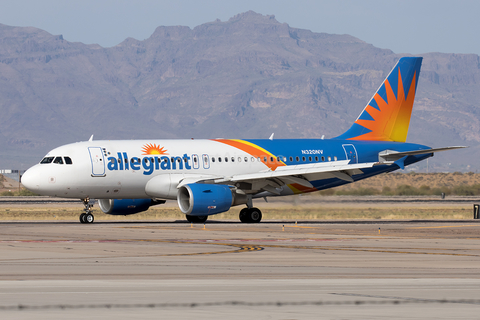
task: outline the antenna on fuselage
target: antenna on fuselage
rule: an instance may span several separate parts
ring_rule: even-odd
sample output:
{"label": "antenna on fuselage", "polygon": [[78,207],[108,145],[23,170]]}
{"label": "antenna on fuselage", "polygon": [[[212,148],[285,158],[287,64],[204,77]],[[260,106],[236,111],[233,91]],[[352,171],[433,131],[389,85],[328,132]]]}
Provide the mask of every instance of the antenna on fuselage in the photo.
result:
{"label": "antenna on fuselage", "polygon": [[273,140],[274,134],[273,132],[269,138],[269,140]]}
{"label": "antenna on fuselage", "polygon": [[321,140],[324,140],[325,136],[326,135],[322,135],[321,138]]}
{"label": "antenna on fuselage", "polygon": [[90,142],[93,141],[93,136],[95,135],[92,134],[88,141]]}

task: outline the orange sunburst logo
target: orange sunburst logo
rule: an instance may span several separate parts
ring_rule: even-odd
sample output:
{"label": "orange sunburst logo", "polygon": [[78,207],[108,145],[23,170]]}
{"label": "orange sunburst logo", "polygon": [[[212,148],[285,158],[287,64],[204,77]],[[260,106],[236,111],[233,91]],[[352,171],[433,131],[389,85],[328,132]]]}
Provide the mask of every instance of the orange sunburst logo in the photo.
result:
{"label": "orange sunburst logo", "polygon": [[374,120],[367,120],[357,119],[356,123],[370,130],[370,132],[351,139],[360,140],[369,140],[392,141],[405,142],[406,140],[415,96],[416,78],[416,71],[414,74],[408,93],[407,97],[405,97],[403,83],[399,67],[398,72],[398,79],[397,98],[387,78],[384,83],[387,97],[386,102],[377,92],[374,97],[379,109],[373,107],[369,105],[364,109]]}
{"label": "orange sunburst logo", "polygon": [[142,147],[143,156],[144,155],[164,155],[168,154],[166,149],[163,148],[165,147],[160,147],[160,145],[157,146],[156,144],[147,144]]}

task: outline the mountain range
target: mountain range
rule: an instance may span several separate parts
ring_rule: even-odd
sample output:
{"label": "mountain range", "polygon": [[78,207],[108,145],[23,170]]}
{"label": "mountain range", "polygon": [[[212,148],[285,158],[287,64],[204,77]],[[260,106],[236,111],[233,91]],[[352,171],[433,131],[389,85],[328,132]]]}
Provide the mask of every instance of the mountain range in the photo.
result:
{"label": "mountain range", "polygon": [[[251,11],[234,16],[227,21],[214,21],[191,28],[183,26],[160,26],[144,41],[128,38],[118,45],[108,48],[64,40],[63,35],[52,35],[38,28],[0,25],[0,169],[25,169],[39,161],[50,150],[62,144],[88,140],[93,133],[94,139],[237,138],[267,138],[274,132],[276,138],[329,138],[339,135],[349,128],[399,58],[410,54],[398,54],[386,49],[381,49],[349,35],[318,33],[290,27],[287,23],[279,23],[274,16],[266,16]],[[480,155],[480,63],[478,54],[424,53],[415,55],[424,57],[407,141],[438,147],[450,145],[468,145],[468,149],[436,154],[430,161],[411,168],[417,171],[475,171],[480,169],[477,159]]]}

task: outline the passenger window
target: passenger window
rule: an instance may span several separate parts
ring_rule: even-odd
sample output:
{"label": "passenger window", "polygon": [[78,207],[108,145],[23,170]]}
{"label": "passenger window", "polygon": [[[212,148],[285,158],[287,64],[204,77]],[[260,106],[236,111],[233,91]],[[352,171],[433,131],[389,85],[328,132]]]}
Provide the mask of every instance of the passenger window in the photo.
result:
{"label": "passenger window", "polygon": [[238,157],[238,162],[241,162],[241,157]]}
{"label": "passenger window", "polygon": [[315,160],[317,163],[319,159],[318,160],[318,156],[317,157],[316,155]]}
{"label": "passenger window", "polygon": [[308,158],[310,162],[312,161],[312,157],[310,155]]}
{"label": "passenger window", "polygon": [[235,161],[234,157],[231,157],[231,161],[234,162]]}
{"label": "passenger window", "polygon": [[[261,158],[259,157],[257,157],[257,161],[260,162],[261,160]],[[252,163],[254,161],[252,156]]]}
{"label": "passenger window", "polygon": [[212,158],[212,162],[215,162],[215,158],[213,156]]}
{"label": "passenger window", "polygon": [[[246,162],[248,162],[248,157],[245,157],[244,160]],[[253,157],[252,160],[253,162]]]}
{"label": "passenger window", "polygon": [[335,155],[334,157],[334,161],[337,161],[337,157]]}
{"label": "passenger window", "polygon": [[267,161],[267,157],[265,155],[264,157],[264,161],[266,164]]}
{"label": "passenger window", "polygon": [[296,160],[298,163],[299,161],[299,157],[297,155]]}
{"label": "passenger window", "polygon": [[289,159],[290,162],[293,162],[293,157],[290,156]]}
{"label": "passenger window", "polygon": [[329,155],[328,160],[329,161],[331,161],[331,157]]}
{"label": "passenger window", "polygon": [[304,162],[306,161],[306,157],[303,156],[302,159],[303,163]]}
{"label": "passenger window", "polygon": [[279,156],[277,156],[277,162],[280,162],[281,160]]}
{"label": "passenger window", "polygon": [[54,159],[54,157],[45,157],[45,159],[44,157],[40,163],[43,164],[47,164],[52,163],[52,162]]}
{"label": "passenger window", "polygon": [[228,162],[228,157],[225,157],[225,162]]}
{"label": "passenger window", "polygon": [[322,162],[326,161],[325,160],[325,157],[323,155],[321,158]]}
{"label": "passenger window", "polygon": [[54,163],[59,164],[63,164],[63,160],[62,157],[56,157],[53,162]]}
{"label": "passenger window", "polygon": [[221,162],[222,161],[220,156],[219,158],[218,156],[218,162]]}
{"label": "passenger window", "polygon": [[273,164],[274,161],[274,157],[270,157],[270,160]]}

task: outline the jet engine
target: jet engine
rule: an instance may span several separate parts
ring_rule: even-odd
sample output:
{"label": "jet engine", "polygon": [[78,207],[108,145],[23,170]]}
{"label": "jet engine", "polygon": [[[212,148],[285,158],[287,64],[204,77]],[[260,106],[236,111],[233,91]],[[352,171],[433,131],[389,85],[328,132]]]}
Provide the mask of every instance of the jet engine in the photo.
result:
{"label": "jet engine", "polygon": [[234,196],[233,196],[229,186],[222,185],[194,183],[184,185],[179,188],[177,196],[177,199],[180,210],[186,215],[199,216],[203,216],[217,214],[223,212],[228,211],[233,204],[234,200]]}
{"label": "jet engine", "polygon": [[100,208],[105,214],[114,215],[127,215],[134,214],[148,210],[150,206],[157,204],[163,203],[166,201],[155,201],[151,199],[99,199],[98,204]]}

